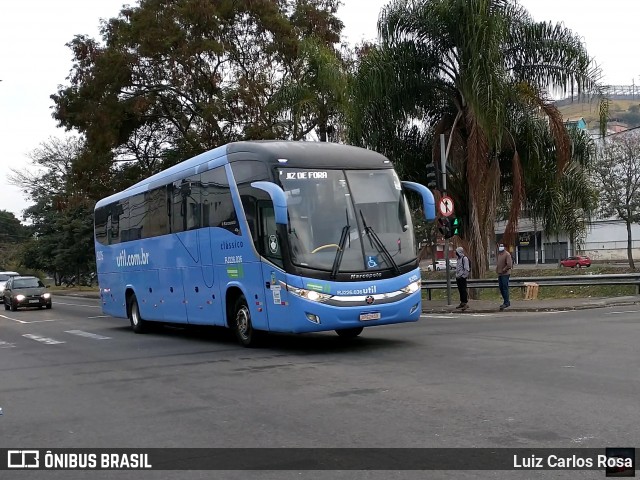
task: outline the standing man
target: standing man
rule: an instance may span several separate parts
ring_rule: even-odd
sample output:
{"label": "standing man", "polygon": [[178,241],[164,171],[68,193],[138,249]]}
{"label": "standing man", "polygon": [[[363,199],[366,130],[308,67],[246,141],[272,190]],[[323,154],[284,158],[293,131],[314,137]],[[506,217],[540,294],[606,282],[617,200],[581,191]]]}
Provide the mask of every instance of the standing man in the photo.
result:
{"label": "standing man", "polygon": [[499,307],[501,311],[510,306],[509,293],[509,280],[512,267],[512,258],[510,253],[505,248],[504,244],[499,244],[498,248],[497,263],[496,271],[498,275],[499,290],[503,298],[503,304]]}
{"label": "standing man", "polygon": [[467,279],[470,273],[470,263],[468,258],[465,254],[463,247],[457,247],[456,250],[457,259],[456,270],[456,283],[459,291],[460,299],[460,304],[455,308],[464,310],[468,309],[468,302]]}

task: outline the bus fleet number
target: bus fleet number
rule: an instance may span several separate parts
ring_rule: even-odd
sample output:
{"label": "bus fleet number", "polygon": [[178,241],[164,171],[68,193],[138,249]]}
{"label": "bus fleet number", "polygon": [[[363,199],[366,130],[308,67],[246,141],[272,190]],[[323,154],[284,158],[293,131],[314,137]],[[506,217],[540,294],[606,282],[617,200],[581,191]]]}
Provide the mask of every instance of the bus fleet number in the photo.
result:
{"label": "bus fleet number", "polygon": [[238,263],[242,263],[242,256],[240,255],[236,256],[225,256],[224,258],[225,264],[231,264]]}

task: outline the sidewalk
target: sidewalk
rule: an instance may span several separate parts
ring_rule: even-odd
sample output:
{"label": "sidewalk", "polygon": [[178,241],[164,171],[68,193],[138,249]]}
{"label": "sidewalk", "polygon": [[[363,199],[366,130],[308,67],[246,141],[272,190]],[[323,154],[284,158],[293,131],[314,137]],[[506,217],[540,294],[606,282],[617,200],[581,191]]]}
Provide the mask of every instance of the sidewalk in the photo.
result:
{"label": "sidewalk", "polygon": [[[511,306],[504,310],[506,312],[524,312],[547,311],[574,310],[598,308],[614,306],[622,306],[640,304],[640,296],[636,295],[632,296],[611,297],[599,298],[574,298],[539,300],[520,300],[511,302]],[[463,313],[454,307],[460,303],[456,294],[452,298],[452,305],[447,305],[447,300],[423,300],[422,309],[424,313]],[[478,313],[499,312],[500,301],[480,300],[469,300],[469,307],[464,313]]]}
{"label": "sidewalk", "polygon": [[[547,311],[574,310],[598,308],[614,306],[623,306],[640,304],[640,296],[620,296],[622,297],[580,298],[574,298],[539,300],[522,300],[512,301],[511,305],[504,312],[524,312]],[[447,305],[447,300],[423,300],[422,309],[423,313],[463,313],[455,308],[459,303],[457,295],[452,295],[452,305]],[[469,300],[469,308],[464,313],[482,313],[499,312],[500,301],[482,300]],[[95,292],[72,292],[51,292],[55,295],[100,299],[99,294]]]}

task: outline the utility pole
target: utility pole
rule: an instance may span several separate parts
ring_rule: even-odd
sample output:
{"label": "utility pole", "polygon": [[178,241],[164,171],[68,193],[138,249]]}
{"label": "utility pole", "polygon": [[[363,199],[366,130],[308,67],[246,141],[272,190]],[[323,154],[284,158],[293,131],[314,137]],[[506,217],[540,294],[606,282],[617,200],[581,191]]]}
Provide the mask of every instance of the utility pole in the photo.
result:
{"label": "utility pole", "polygon": [[[449,239],[445,237],[444,244],[445,267],[446,275],[447,305],[451,305],[451,283],[450,272],[449,249]],[[444,134],[440,134],[441,158],[442,194],[446,196],[446,159],[445,138]]]}

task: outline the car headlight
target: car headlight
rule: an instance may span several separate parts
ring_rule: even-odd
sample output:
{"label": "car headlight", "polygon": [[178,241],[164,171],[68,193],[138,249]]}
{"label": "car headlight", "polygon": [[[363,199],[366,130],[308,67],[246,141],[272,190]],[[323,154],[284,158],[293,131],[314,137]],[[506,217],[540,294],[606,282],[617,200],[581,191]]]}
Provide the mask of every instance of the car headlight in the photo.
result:
{"label": "car headlight", "polygon": [[48,299],[52,296],[51,295],[50,293],[44,293],[42,296],[42,298],[47,299]]}
{"label": "car headlight", "polygon": [[26,297],[24,295],[20,294],[15,297],[17,301],[23,301]]}
{"label": "car headlight", "polygon": [[421,289],[421,282],[420,280],[410,283],[408,286],[401,289],[404,293],[411,294],[416,292]]}
{"label": "car headlight", "polygon": [[326,294],[318,292],[314,290],[308,290],[294,287],[284,284],[285,288],[291,293],[295,295],[303,298],[310,301],[319,302],[323,302],[331,298],[331,295]]}

